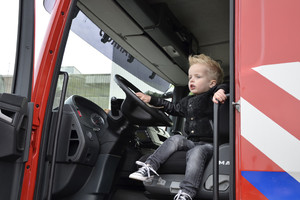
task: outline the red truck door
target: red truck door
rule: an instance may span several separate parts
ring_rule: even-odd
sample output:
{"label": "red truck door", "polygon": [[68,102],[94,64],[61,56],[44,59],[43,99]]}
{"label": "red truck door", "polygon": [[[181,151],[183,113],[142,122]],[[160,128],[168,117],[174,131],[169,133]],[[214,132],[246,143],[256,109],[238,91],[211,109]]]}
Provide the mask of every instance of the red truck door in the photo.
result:
{"label": "red truck door", "polygon": [[300,195],[300,158],[298,154],[300,150],[300,128],[299,124],[300,96],[300,84],[299,80],[300,68],[300,14],[297,10],[300,6],[300,1],[296,0],[287,1],[281,0],[237,0],[236,4],[235,47],[235,57],[236,101],[240,101],[241,105],[240,113],[237,110],[236,145],[236,184],[237,188],[236,195],[237,199],[298,199]]}

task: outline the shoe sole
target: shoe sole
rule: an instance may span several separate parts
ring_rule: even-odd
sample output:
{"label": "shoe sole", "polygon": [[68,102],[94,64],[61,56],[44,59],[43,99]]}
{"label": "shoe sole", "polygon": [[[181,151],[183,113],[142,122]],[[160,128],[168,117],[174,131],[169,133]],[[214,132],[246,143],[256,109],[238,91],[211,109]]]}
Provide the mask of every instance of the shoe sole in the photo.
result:
{"label": "shoe sole", "polygon": [[144,177],[133,174],[131,174],[130,173],[129,178],[141,181],[148,181],[152,180],[153,176],[148,177]]}

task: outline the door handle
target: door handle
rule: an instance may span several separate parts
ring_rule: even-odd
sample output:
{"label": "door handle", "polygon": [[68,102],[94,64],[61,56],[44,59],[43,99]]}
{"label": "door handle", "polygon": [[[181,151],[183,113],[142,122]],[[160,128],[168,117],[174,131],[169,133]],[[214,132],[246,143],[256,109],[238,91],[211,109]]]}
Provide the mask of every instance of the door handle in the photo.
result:
{"label": "door handle", "polygon": [[0,118],[10,123],[12,123],[13,119],[10,117],[9,117],[1,112],[1,108],[0,111]]}

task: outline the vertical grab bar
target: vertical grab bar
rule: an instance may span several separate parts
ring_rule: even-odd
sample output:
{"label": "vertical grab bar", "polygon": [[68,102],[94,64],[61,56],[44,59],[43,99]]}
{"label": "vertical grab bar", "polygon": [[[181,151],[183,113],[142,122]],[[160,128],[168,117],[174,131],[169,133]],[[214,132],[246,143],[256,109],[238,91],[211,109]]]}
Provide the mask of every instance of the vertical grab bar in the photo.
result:
{"label": "vertical grab bar", "polygon": [[[214,117],[213,116],[214,121],[213,128],[213,200],[218,200],[219,198],[219,145],[218,136],[219,128],[218,124],[219,116],[219,102],[218,104],[214,103],[213,113]],[[229,97],[229,94],[226,94],[226,97]],[[225,100],[228,101],[228,99]]]}
{"label": "vertical grab bar", "polygon": [[218,185],[219,181],[219,165],[218,167],[219,156],[218,131],[218,116],[219,104],[214,103],[214,116],[213,141],[213,198],[214,200],[218,200],[219,198],[219,189]]}
{"label": "vertical grab bar", "polygon": [[55,166],[56,157],[58,145],[58,138],[60,130],[62,118],[63,110],[64,103],[66,94],[67,86],[68,81],[69,77],[67,72],[61,72],[59,73],[64,75],[64,77],[62,89],[60,101],[58,109],[58,114],[57,123],[55,129],[54,141],[53,148],[51,166],[49,178],[49,185],[48,189],[47,200],[51,200],[52,191],[54,178]]}

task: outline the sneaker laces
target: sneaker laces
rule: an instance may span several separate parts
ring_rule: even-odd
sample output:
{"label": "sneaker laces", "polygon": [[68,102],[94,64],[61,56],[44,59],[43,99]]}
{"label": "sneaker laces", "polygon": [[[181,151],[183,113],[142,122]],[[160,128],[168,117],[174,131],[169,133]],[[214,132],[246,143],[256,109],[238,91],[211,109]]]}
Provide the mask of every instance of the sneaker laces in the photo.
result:
{"label": "sneaker laces", "polygon": [[177,194],[175,195],[174,200],[192,200],[192,197],[188,194],[184,192],[181,191],[183,190],[179,190]]}
{"label": "sneaker laces", "polygon": [[150,165],[140,161],[136,161],[136,164],[142,166],[138,171],[142,173],[143,174],[147,173],[148,178],[149,178],[151,177],[150,172],[152,172],[158,176],[160,175],[150,166]]}

